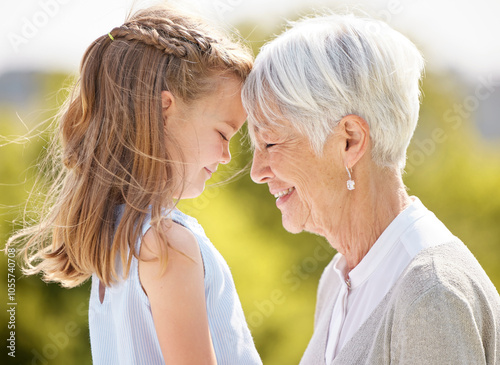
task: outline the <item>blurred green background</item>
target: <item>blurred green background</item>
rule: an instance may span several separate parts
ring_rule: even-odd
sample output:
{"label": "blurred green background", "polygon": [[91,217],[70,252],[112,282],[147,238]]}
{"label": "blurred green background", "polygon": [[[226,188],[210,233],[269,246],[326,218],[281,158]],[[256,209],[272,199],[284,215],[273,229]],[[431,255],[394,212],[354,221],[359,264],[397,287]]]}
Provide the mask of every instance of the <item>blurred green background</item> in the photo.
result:
{"label": "blurred green background", "polygon": [[[231,143],[233,162],[224,168],[200,198],[180,203],[182,210],[198,219],[231,268],[247,319],[264,364],[297,364],[312,334],[316,289],[322,270],[335,253],[323,238],[305,233],[294,235],[287,233],[281,226],[281,216],[267,187],[253,184],[247,172],[229,183],[217,184],[246,166],[251,159],[245,126]],[[408,153],[407,173],[404,178],[410,194],[418,196],[473,252],[498,289],[500,285],[500,146],[498,134],[479,123],[480,118],[498,124],[499,104],[498,79],[465,78],[454,72],[428,69],[422,88],[424,95],[419,124]],[[0,242],[5,242],[19,221],[35,177],[39,172],[39,163],[50,135],[40,130],[22,143],[10,143],[53,115],[66,95],[61,89],[68,86],[68,74],[57,72],[11,72],[0,75]],[[65,290],[54,284],[45,284],[38,277],[23,278],[16,267],[16,359],[1,355],[13,364],[87,364],[91,362],[87,317],[89,282],[75,289]],[[256,28],[252,23],[241,23],[238,27],[257,55],[260,46],[275,32],[279,32],[283,24],[282,20],[267,28]],[[0,258],[0,289],[3,309],[0,313],[0,334],[3,345],[8,337],[7,257]]]}

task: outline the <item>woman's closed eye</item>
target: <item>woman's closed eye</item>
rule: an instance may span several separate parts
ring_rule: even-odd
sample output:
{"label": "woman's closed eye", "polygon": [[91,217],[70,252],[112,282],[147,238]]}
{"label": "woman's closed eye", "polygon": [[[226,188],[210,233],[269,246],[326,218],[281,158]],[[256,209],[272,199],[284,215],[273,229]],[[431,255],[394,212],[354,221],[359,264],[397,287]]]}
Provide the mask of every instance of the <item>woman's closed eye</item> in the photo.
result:
{"label": "woman's closed eye", "polygon": [[275,143],[266,143],[265,146],[266,149],[268,149],[276,145]]}

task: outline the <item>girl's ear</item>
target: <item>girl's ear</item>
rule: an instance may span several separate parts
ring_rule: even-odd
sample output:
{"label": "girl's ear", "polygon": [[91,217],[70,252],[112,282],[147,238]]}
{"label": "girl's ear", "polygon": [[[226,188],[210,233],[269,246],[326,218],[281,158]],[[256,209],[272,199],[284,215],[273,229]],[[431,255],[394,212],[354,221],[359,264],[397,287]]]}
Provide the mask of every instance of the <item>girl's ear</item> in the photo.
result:
{"label": "girl's ear", "polygon": [[171,106],[174,101],[174,97],[172,93],[169,91],[167,91],[165,90],[161,92],[162,106],[163,109],[167,109]]}
{"label": "girl's ear", "polygon": [[169,91],[165,90],[161,92],[162,110],[162,115],[163,121],[166,127],[167,120],[169,120],[175,113],[175,100],[173,94]]}
{"label": "girl's ear", "polygon": [[339,123],[340,129],[344,138],[345,146],[343,153],[344,164],[349,168],[351,168],[361,159],[368,149],[370,138],[370,129],[368,123],[361,117],[357,115],[346,115]]}

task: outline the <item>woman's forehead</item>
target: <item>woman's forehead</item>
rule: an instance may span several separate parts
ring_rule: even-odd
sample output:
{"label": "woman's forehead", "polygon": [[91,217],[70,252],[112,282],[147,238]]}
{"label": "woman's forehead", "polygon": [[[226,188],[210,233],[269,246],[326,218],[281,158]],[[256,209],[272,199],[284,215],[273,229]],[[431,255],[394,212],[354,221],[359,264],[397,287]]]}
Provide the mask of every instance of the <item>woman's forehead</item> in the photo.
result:
{"label": "woman's forehead", "polygon": [[282,121],[281,119],[268,123],[257,124],[249,122],[248,127],[251,136],[253,140],[268,139],[285,139],[290,136],[298,133],[297,129],[288,121],[284,119]]}
{"label": "woman's forehead", "polygon": [[279,125],[279,122],[267,123],[255,123],[249,122],[248,127],[249,125],[249,129],[256,137],[260,136],[264,137],[271,134],[280,134],[285,129]]}

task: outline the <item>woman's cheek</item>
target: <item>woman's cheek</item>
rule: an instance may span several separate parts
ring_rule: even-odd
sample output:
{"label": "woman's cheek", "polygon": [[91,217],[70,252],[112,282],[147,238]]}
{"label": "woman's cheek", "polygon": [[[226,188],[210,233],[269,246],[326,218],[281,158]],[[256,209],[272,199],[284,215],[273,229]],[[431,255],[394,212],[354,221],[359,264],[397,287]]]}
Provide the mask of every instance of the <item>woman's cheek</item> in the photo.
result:
{"label": "woman's cheek", "polygon": [[292,159],[290,155],[285,152],[287,151],[280,151],[277,147],[273,147],[272,146],[273,150],[269,151],[269,164],[272,169],[277,176],[282,179],[287,180],[294,178],[294,163],[298,161]]}

